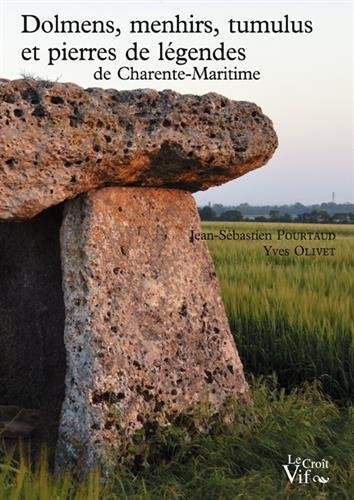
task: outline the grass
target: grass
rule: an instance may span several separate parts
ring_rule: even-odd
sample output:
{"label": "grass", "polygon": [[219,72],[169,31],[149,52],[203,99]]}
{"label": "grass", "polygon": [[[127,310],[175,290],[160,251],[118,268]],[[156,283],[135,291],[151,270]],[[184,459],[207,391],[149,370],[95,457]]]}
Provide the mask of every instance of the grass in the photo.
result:
{"label": "grass", "polygon": [[[354,447],[354,421],[350,400],[353,383],[353,326],[351,317],[353,290],[353,265],[351,255],[354,243],[354,230],[351,226],[329,226],[337,232],[335,257],[266,257],[261,242],[208,242],[215,262],[230,323],[250,381],[254,403],[250,408],[234,408],[235,420],[229,426],[216,418],[211,420],[209,434],[200,433],[188,420],[182,420],[164,428],[147,429],[135,435],[130,456],[105,479],[95,470],[80,482],[69,475],[56,475],[48,469],[48,459],[45,452],[32,464],[30,449],[0,450],[0,500],[34,500],[183,499],[223,500],[234,499],[256,500],[271,499],[354,499],[353,451]],[[329,460],[328,476],[331,480],[326,484],[292,485],[287,480],[281,465],[286,463],[288,455],[316,460]],[[204,224],[205,230],[216,232],[221,225],[245,231],[263,228],[274,232],[279,224]],[[305,226],[285,225],[286,229],[296,230]],[[320,230],[325,228],[316,225],[307,229]]]}
{"label": "grass", "polygon": [[[252,241],[209,241],[209,247],[215,263],[230,324],[242,359],[248,372],[265,375],[275,372],[281,385],[289,389],[309,380],[320,379],[325,391],[337,400],[352,400],[354,385],[354,324],[353,320],[354,302],[354,230],[353,226],[288,224],[283,227],[291,231],[335,231],[337,235],[335,242],[308,241],[304,242]],[[267,256],[263,248],[265,244],[292,249],[299,243],[309,247],[336,247],[335,256],[310,257],[290,255],[286,256]],[[280,224],[234,223],[206,223],[203,230],[216,233],[221,226],[241,232],[260,230],[271,232],[274,236]]]}
{"label": "grass", "polygon": [[[101,478],[98,472],[93,472],[81,483],[76,482],[70,475],[58,476],[48,473],[47,459],[44,453],[35,468],[30,466],[24,452],[19,460],[12,459],[8,451],[0,469],[0,496],[2,500],[16,499],[33,500],[71,499],[100,500],[117,498],[148,499],[294,499],[351,499],[353,490],[353,473],[352,452],[354,445],[354,430],[352,414],[348,409],[340,411],[336,405],[323,396],[316,385],[310,385],[287,394],[276,386],[274,379],[252,381],[254,405],[247,410],[235,409],[235,422],[228,426],[214,419],[210,434],[200,433],[187,421],[165,428],[160,428],[151,433],[136,435],[135,446],[140,452],[132,463],[118,466],[108,480]],[[286,479],[281,465],[286,463],[289,452],[294,456],[329,459],[328,475],[331,481],[325,485],[291,485]]]}

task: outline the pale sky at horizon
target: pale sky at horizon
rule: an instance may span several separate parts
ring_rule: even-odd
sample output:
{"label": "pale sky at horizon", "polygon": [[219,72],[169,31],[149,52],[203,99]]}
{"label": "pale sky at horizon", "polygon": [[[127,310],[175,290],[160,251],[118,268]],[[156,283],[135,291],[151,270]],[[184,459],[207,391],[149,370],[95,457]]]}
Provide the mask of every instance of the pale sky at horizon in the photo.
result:
{"label": "pale sky at horizon", "polygon": [[[270,204],[300,202],[306,204],[329,201],[334,190],[337,202],[354,202],[353,127],[353,5],[351,1],[264,2],[260,1],[179,2],[169,1],[103,2],[93,1],[48,1],[44,2],[0,0],[1,32],[0,77],[15,79],[23,72],[54,80],[74,82],[84,87],[95,86],[123,89],[151,87],[159,89],[169,88],[184,93],[202,94],[214,91],[236,100],[255,101],[273,121],[279,140],[279,147],[269,164],[225,185],[196,194],[197,204],[220,203],[227,205],[247,202],[251,204]],[[223,40],[227,46],[246,47],[247,57],[245,62],[234,64],[240,69],[261,70],[262,77],[259,81],[247,82],[210,81],[158,82],[123,82],[113,78],[108,82],[96,82],[91,74],[100,63],[113,72],[117,67],[127,63],[123,60],[110,63],[81,62],[61,63],[49,68],[45,56],[48,46],[60,46],[64,40],[71,46],[116,46],[120,52],[136,39],[153,51],[157,41],[171,41],[182,46],[214,46]],[[127,28],[129,19],[166,19],[178,14],[189,19],[189,14],[194,14],[195,19],[212,19],[216,26],[223,29],[223,35],[214,38],[209,35],[129,35],[126,31],[119,39],[109,34],[21,34],[22,25],[21,14],[35,14],[43,20],[52,19],[54,14],[59,14],[62,19],[115,19],[122,28]],[[282,19],[285,14],[296,20],[313,20],[314,33],[297,35],[291,34],[227,34],[227,19]],[[22,47],[40,45],[43,56],[42,61],[26,63],[20,57]],[[143,63],[132,63],[138,69],[168,69],[176,66],[152,61]],[[208,63],[220,70],[225,64]]]}

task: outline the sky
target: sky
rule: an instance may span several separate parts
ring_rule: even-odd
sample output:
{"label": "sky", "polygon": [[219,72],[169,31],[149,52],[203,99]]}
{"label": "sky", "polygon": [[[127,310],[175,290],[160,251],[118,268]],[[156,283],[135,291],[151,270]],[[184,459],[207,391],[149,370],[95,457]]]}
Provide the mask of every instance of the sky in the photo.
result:
{"label": "sky", "polygon": [[[0,50],[0,77],[14,79],[25,73],[49,79],[74,82],[84,87],[95,86],[123,89],[150,87],[158,89],[170,88],[182,93],[204,94],[208,92],[217,92],[231,99],[256,102],[272,120],[279,139],[279,147],[267,165],[235,180],[195,195],[198,204],[221,203],[227,205],[243,203],[258,204],[292,203],[297,201],[306,204],[331,201],[333,191],[337,202],[354,202],[353,117],[353,5],[351,1],[215,1],[111,1],[45,1],[41,2],[0,0],[1,41]],[[239,69],[252,69],[261,71],[260,81],[179,81],[126,82],[113,78],[108,82],[96,82],[91,75],[99,64],[95,62],[61,62],[48,67],[46,54],[48,47],[61,46],[65,41],[68,47],[116,47],[121,53],[135,40],[155,52],[157,43],[161,41],[185,47],[196,46],[214,46],[223,40],[227,46],[246,48],[247,61],[235,63]],[[62,19],[112,19],[122,28],[122,35],[116,38],[111,34],[58,34],[38,32],[29,34],[21,33],[23,26],[22,14],[38,16],[42,20],[52,20],[55,13]],[[177,14],[187,19],[192,13],[195,19],[210,19],[223,32],[216,38],[206,34],[164,34],[132,35],[128,33],[129,21],[133,19],[171,19]],[[309,34],[229,34],[227,28],[228,19],[282,19],[286,13],[293,20],[312,20],[313,32]],[[22,48],[38,45],[42,55],[40,61],[25,62],[21,57]],[[158,63],[154,60],[134,64],[136,69],[164,69],[176,67],[171,63]],[[113,75],[124,60],[103,64]],[[220,70],[225,64],[209,64]]]}

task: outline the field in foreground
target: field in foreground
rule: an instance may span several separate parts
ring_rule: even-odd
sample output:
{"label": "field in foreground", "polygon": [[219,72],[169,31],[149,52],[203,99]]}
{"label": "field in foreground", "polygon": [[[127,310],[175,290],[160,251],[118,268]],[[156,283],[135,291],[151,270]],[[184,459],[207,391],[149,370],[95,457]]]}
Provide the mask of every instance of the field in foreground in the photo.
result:
{"label": "field in foreground", "polygon": [[[272,241],[209,241],[209,247],[215,263],[230,324],[242,359],[248,372],[265,375],[275,372],[281,385],[289,389],[305,381],[320,380],[325,392],[337,400],[352,400],[354,387],[354,323],[353,319],[354,303],[354,227],[347,225],[324,225],[237,223],[204,223],[203,230],[216,234],[221,227],[239,232],[272,232]],[[277,229],[283,229],[289,232],[334,231],[336,235],[335,241],[277,241]],[[331,256],[295,256],[294,249],[298,245],[310,248],[309,253],[316,247],[335,247],[335,254]],[[263,245],[289,249],[290,256],[267,255]]]}
{"label": "field in foreground", "polygon": [[[214,241],[209,244],[216,266],[230,323],[251,384],[254,406],[247,409],[235,409],[235,421],[230,427],[214,420],[208,435],[197,432],[189,422],[183,422],[146,434],[137,435],[130,451],[130,460],[118,466],[109,480],[101,480],[98,473],[93,473],[80,485],[69,476],[59,477],[48,472],[48,461],[45,456],[32,466],[24,453],[12,459],[9,450],[0,453],[0,499],[48,500],[69,498],[90,500],[113,499],[251,499],[354,499],[353,469],[354,425],[350,399],[353,382],[353,327],[351,318],[353,290],[353,262],[354,228],[347,226],[330,226],[326,229],[337,231],[336,255],[332,257],[266,257],[262,242]],[[289,455],[316,460],[328,459],[328,484],[292,485],[287,481],[282,466]],[[259,230],[275,231],[280,225],[236,224],[222,225],[240,232]],[[221,226],[214,224],[204,224],[205,230],[216,233]],[[285,225],[286,230],[300,230],[298,225]],[[313,231],[325,229],[316,225],[307,228]],[[295,243],[280,246],[293,248]],[[275,376],[263,378],[273,371]],[[309,247],[320,246],[310,242]]]}
{"label": "field in foreground", "polygon": [[[156,431],[150,435],[138,435],[132,451],[132,462],[117,467],[108,480],[101,480],[98,474],[93,473],[80,485],[69,476],[57,477],[49,472],[45,455],[35,468],[28,466],[24,455],[19,462],[11,459],[8,452],[0,461],[0,500],[58,500],[74,499],[79,500],[138,499],[150,500],[165,499],[230,500],[299,499],[352,499],[354,489],[352,452],[354,448],[354,433],[353,416],[348,409],[340,409],[322,396],[315,386],[309,386],[286,395],[271,380],[265,381],[253,381],[251,385],[255,406],[246,410],[235,410],[235,423],[228,427],[215,420],[208,435],[201,434],[186,422]],[[281,465],[286,463],[288,454],[318,460],[325,458],[329,460],[329,467],[324,474],[330,478],[328,484],[291,485],[287,480]]]}

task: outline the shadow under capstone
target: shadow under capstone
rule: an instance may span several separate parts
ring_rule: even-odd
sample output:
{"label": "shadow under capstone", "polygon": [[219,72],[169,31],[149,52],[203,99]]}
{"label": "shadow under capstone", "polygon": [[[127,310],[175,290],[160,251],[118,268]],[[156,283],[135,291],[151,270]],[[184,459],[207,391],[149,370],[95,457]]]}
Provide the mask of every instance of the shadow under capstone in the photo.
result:
{"label": "shadow under capstone", "polygon": [[65,312],[63,300],[59,234],[62,217],[62,206],[58,205],[43,212],[31,220],[23,222],[0,222],[0,405],[14,405],[24,408],[42,409],[54,414],[58,419],[64,394],[65,360],[65,353],[63,337]]}

